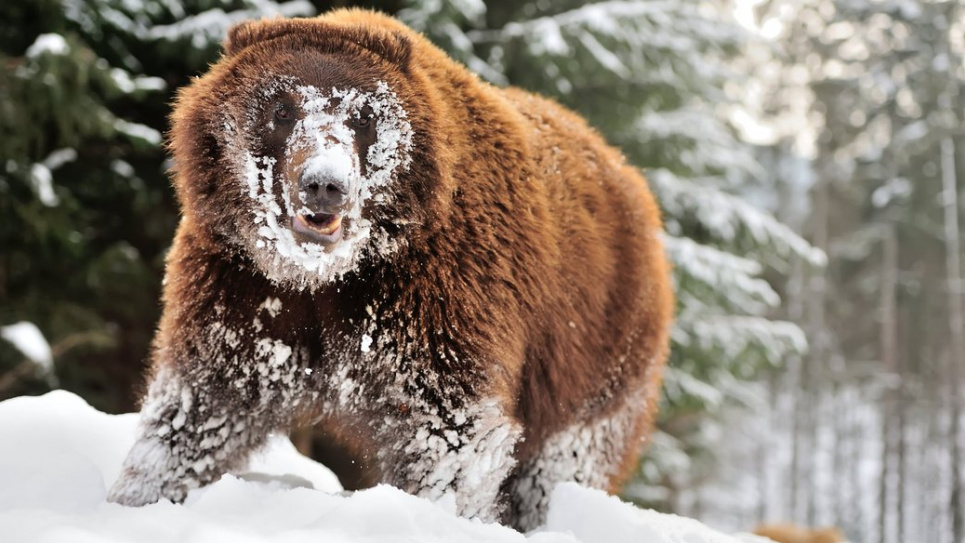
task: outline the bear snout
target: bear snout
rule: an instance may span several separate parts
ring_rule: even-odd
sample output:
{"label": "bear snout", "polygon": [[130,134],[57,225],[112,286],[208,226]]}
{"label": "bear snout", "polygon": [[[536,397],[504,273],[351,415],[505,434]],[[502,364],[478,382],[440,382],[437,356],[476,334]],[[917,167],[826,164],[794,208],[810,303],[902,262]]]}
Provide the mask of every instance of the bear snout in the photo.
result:
{"label": "bear snout", "polygon": [[298,184],[303,204],[313,211],[331,214],[337,214],[347,207],[349,188],[347,181],[326,172],[318,172],[305,170],[300,174]]}

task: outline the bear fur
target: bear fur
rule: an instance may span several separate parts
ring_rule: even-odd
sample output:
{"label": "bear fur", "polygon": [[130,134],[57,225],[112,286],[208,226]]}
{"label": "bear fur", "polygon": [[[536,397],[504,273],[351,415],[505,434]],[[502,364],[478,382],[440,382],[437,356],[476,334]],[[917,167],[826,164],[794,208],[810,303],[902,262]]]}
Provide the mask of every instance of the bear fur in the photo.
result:
{"label": "bear fur", "polygon": [[168,143],[175,162],[174,184],[183,214],[167,262],[162,315],[152,351],[152,369],[137,438],[108,499],[129,506],[185,498],[187,492],[242,466],[270,432],[285,431],[298,417],[311,416],[375,467],[379,481],[434,500],[452,494],[460,514],[528,529],[542,522],[550,490],[563,480],[614,491],[633,467],[653,420],[666,356],[673,301],[658,209],[643,177],[577,115],[537,95],[487,85],[415,32],[390,17],[362,10],[340,10],[312,19],[246,22],[231,29],[222,59],[178,94]]}

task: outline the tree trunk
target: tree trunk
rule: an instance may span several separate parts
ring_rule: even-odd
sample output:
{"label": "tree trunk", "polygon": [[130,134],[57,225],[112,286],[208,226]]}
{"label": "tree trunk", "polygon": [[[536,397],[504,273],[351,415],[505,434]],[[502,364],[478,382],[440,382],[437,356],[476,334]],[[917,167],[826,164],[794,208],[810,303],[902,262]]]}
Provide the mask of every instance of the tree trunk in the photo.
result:
{"label": "tree trunk", "polygon": [[[960,367],[965,361],[965,328],[963,328],[962,283],[959,229],[957,186],[957,177],[955,169],[955,146],[951,136],[945,136],[941,143],[941,157],[944,204],[944,219],[947,287],[949,300],[948,305],[948,322],[951,342],[949,370],[949,402],[951,414],[950,436],[951,492],[949,504],[952,521],[952,534],[954,543],[965,543],[965,521],[962,508],[961,445],[961,424],[962,404],[960,392]],[[950,106],[951,97],[946,94],[943,98],[946,107]]]}
{"label": "tree trunk", "polygon": [[[818,385],[816,381],[828,353],[825,329],[825,305],[827,293],[827,271],[823,268],[809,270],[807,289],[807,335],[811,342],[809,353],[800,362],[798,382],[798,403],[795,410],[794,446],[792,460],[792,516],[808,524],[815,523],[815,501],[818,497],[817,482],[814,472],[817,438]],[[828,245],[831,172],[826,170],[819,172],[813,208],[813,246],[827,253]]]}
{"label": "tree trunk", "polygon": [[[907,421],[909,405],[905,400],[903,391],[899,389],[896,395],[897,404],[896,409],[897,413],[896,428],[897,449],[895,455],[896,486],[895,493],[896,541],[910,541],[905,538],[906,526],[906,505],[907,449]],[[899,370],[899,378],[905,379]]]}
{"label": "tree trunk", "polygon": [[[882,273],[880,293],[881,318],[879,340],[880,357],[883,371],[890,377],[897,374],[896,337],[897,328],[895,291],[897,282],[898,244],[894,225],[888,224],[883,239]],[[881,426],[882,443],[881,460],[881,470],[879,482],[879,543],[887,543],[889,539],[889,525],[891,505],[889,501],[893,454],[896,447],[894,443],[895,431],[896,393],[895,385],[889,378],[883,400]]]}

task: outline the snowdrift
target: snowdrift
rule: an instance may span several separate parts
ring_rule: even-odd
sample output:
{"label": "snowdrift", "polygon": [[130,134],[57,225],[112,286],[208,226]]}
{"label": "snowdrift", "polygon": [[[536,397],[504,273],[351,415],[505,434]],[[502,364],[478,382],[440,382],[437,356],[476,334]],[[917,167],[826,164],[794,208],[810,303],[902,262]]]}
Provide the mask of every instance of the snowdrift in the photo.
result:
{"label": "snowdrift", "polygon": [[300,455],[286,438],[276,436],[263,453],[252,461],[249,474],[226,475],[219,482],[191,493],[183,505],[163,502],[141,508],[129,508],[105,502],[107,490],[118,474],[124,456],[133,442],[137,414],[108,415],[95,410],[74,394],[58,391],[39,397],[19,397],[0,403],[0,538],[5,543],[195,542],[199,543],[318,542],[438,542],[735,543],[759,539],[718,533],[693,520],[639,509],[603,493],[566,483],[553,493],[547,525],[527,535],[502,526],[458,518],[447,500],[432,503],[387,486],[345,494],[330,470]]}

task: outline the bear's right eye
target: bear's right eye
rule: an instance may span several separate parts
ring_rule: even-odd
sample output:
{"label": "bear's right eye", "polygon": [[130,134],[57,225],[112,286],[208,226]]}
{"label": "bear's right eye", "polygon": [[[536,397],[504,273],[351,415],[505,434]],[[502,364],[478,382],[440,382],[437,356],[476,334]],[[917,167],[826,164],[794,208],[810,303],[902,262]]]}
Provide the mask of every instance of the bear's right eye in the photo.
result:
{"label": "bear's right eye", "polygon": [[289,106],[283,103],[280,103],[275,106],[274,116],[275,120],[282,122],[287,122],[292,120],[294,116],[293,112]]}

